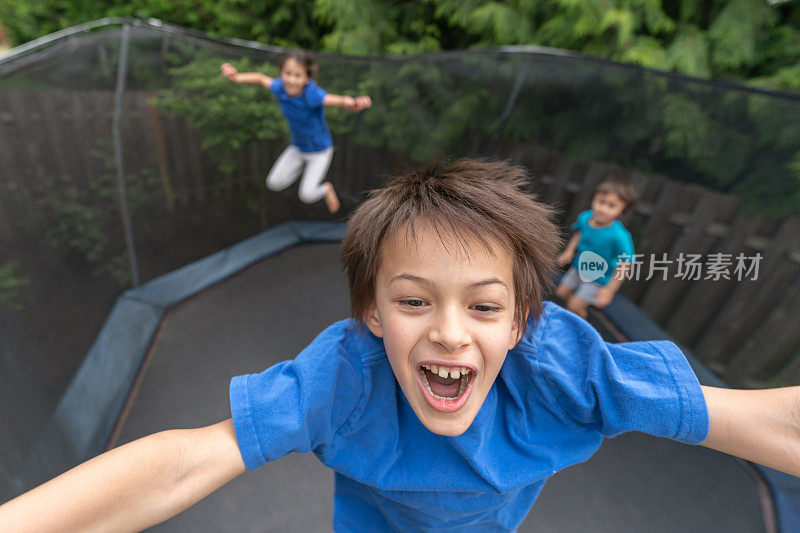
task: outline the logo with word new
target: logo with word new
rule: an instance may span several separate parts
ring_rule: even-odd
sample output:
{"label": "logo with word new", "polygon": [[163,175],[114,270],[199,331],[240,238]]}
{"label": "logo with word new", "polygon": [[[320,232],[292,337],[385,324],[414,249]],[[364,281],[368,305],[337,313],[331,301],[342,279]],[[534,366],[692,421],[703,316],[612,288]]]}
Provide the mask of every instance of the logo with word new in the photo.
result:
{"label": "logo with word new", "polygon": [[578,262],[578,274],[580,279],[585,282],[592,282],[604,276],[608,270],[608,263],[602,256],[590,251],[584,251],[579,255]]}

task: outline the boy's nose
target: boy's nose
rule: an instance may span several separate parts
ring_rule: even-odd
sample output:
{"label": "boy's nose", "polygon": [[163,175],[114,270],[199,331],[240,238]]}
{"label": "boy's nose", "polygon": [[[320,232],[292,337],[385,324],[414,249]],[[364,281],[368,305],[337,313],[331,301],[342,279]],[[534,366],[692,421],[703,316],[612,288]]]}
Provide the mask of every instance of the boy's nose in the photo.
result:
{"label": "boy's nose", "polygon": [[465,319],[458,310],[453,306],[440,309],[436,314],[435,321],[429,332],[429,340],[434,343],[442,346],[449,352],[455,352],[471,343],[470,335],[465,323]]}

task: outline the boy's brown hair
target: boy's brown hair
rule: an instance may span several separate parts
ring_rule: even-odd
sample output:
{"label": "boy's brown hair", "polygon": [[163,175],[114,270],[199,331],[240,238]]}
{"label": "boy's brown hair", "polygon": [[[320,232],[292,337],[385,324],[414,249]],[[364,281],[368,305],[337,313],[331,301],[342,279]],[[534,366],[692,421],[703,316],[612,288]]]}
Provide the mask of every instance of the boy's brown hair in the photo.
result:
{"label": "boy's brown hair", "polygon": [[619,197],[625,205],[623,212],[626,212],[635,202],[638,196],[634,188],[623,174],[614,174],[597,185],[594,191],[593,196],[599,193],[610,194],[614,194]]}
{"label": "boy's brown hair", "polygon": [[516,317],[523,329],[527,315],[538,317],[542,307],[543,294],[552,287],[551,275],[561,240],[557,226],[552,222],[553,210],[535,200],[534,196],[524,190],[529,180],[525,169],[507,162],[463,159],[446,166],[434,164],[396,176],[382,189],[372,191],[369,198],[352,215],[343,241],[341,258],[348,275],[353,317],[362,320],[374,300],[376,278],[381,259],[382,244],[402,231],[413,237],[417,226],[430,227],[440,235],[446,247],[448,237],[453,237],[468,253],[466,238],[475,237],[491,252],[492,243],[498,243],[512,258]]}

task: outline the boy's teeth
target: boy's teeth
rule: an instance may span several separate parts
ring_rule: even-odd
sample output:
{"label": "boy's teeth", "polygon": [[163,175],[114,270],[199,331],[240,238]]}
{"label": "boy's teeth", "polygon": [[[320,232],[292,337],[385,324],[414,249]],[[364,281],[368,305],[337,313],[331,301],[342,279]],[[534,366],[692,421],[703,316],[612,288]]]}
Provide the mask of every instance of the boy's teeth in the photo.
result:
{"label": "boy's teeth", "polygon": [[458,378],[463,375],[466,375],[470,373],[470,369],[463,367],[458,367],[451,369],[441,366],[430,364],[423,364],[422,367],[427,369],[431,372],[438,375],[443,378],[447,378],[448,376],[451,378]]}
{"label": "boy's teeth", "polygon": [[[435,398],[442,400],[452,400],[461,396],[465,392],[469,382],[469,380],[466,375],[466,373],[462,374],[460,382],[460,387],[457,396],[454,398],[446,398],[438,395],[434,393],[431,389],[424,372],[421,374],[421,378],[424,385],[428,392]],[[427,366],[422,364],[426,368],[430,368]]]}

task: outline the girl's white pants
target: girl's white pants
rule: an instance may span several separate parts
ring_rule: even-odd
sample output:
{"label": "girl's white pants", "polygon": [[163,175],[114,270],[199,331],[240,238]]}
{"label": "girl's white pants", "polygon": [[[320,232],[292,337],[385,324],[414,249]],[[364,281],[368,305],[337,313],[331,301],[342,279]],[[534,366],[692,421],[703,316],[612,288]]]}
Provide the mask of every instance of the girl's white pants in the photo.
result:
{"label": "girl's white pants", "polygon": [[281,191],[296,181],[302,175],[299,190],[299,197],[302,202],[310,204],[321,200],[327,194],[327,189],[323,184],[324,179],[331,162],[333,151],[333,146],[318,152],[303,152],[293,145],[289,145],[279,157],[270,171],[266,179],[266,186],[273,191]]}

